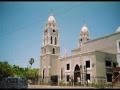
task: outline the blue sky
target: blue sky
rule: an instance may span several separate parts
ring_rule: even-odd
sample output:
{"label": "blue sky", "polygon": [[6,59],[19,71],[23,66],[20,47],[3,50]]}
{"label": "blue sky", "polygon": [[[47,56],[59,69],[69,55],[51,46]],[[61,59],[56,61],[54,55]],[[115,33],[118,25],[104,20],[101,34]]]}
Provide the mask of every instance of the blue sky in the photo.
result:
{"label": "blue sky", "polygon": [[52,13],[55,17],[59,28],[60,37],[61,55],[65,54],[64,53],[64,49],[67,49],[68,54],[70,54],[71,50],[77,48],[77,44],[80,34],[80,29],[84,24],[84,23],[88,26],[90,34],[90,38],[92,39],[96,38],[113,33],[114,33],[116,29],[120,26],[120,2],[35,2],[31,1],[33,2],[0,2],[0,60],[3,61],[7,61],[11,64],[15,64],[20,66],[22,67],[26,67],[30,64],[28,62],[31,57],[35,58],[35,62],[32,67],[39,67],[40,63],[40,56],[42,41],[42,36],[45,24],[49,15]]}

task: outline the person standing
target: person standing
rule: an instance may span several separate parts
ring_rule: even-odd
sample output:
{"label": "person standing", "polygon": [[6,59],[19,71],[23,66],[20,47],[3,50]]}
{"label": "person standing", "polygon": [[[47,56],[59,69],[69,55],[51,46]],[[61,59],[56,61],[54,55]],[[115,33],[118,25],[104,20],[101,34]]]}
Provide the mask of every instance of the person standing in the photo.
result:
{"label": "person standing", "polygon": [[77,77],[78,85],[80,85],[80,77]]}

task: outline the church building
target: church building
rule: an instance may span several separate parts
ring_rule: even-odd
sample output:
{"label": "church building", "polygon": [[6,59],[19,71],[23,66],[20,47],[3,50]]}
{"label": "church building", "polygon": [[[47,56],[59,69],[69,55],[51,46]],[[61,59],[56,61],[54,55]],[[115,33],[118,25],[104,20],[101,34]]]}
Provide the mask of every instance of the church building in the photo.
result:
{"label": "church building", "polygon": [[76,84],[78,82],[78,78],[81,84],[92,83],[97,83],[102,82],[100,81],[107,83],[112,82],[112,69],[116,67],[120,64],[120,30],[118,30],[115,32],[111,34],[95,39],[90,39],[89,33],[89,29],[86,24],[82,26],[80,32],[80,37],[78,37],[78,47],[72,50],[71,51],[72,54],[68,56],[61,57],[60,52],[60,43],[59,38],[60,40],[59,31],[57,26],[57,22],[54,16],[52,15],[51,14],[48,18],[48,19],[43,32],[43,41],[41,49],[40,63],[41,65],[41,73],[42,81],[45,82],[55,82],[59,83],[62,81],[69,82],[70,80],[74,80],[74,84]]}

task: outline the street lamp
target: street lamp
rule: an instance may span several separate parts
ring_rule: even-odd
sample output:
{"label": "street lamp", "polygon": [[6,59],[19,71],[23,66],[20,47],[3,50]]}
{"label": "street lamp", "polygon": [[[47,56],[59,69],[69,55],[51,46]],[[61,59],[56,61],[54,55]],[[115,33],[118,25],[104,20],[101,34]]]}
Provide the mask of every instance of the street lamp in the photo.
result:
{"label": "street lamp", "polygon": [[84,68],[85,80],[87,83],[87,87],[88,85],[87,74],[87,68],[84,64]]}
{"label": "street lamp", "polygon": [[38,84],[40,84],[41,75],[41,71],[39,67],[38,74]]}
{"label": "street lamp", "polygon": [[86,77],[85,68],[85,64],[84,66],[84,83],[85,85]]}
{"label": "street lamp", "polygon": [[51,82],[50,78],[51,76],[51,66],[48,66],[49,72],[49,81]]}
{"label": "street lamp", "polygon": [[81,77],[81,85],[83,82],[83,74],[82,65],[80,65],[80,69]]}
{"label": "street lamp", "polygon": [[50,74],[51,70],[50,72],[51,66],[48,66],[49,72],[49,77],[51,73]]}

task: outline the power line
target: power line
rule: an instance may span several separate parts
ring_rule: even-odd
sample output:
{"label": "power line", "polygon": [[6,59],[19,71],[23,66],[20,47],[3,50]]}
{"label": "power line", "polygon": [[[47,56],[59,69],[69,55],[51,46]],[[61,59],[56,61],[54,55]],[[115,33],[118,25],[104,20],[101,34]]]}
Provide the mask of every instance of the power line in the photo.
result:
{"label": "power line", "polygon": [[[18,29],[16,29],[6,33],[5,35],[9,34],[20,31],[24,30],[29,27],[39,22],[37,21],[39,20],[35,21],[29,24]],[[44,18],[40,20],[42,21],[40,22],[42,22]],[[3,37],[3,36],[2,35],[2,37]]]}
{"label": "power line", "polygon": [[[71,11],[80,5],[75,5],[71,7],[66,10],[62,10],[64,11],[60,12],[61,14],[61,16],[66,14],[67,13]],[[58,12],[58,17],[60,15]]]}
{"label": "power line", "polygon": [[[25,28],[28,28],[29,26],[36,24],[36,23],[39,23],[35,21],[27,25],[20,28],[16,30],[16,29],[6,33],[6,36],[7,34],[13,33],[18,31],[21,31],[24,30]],[[61,12],[56,13],[57,16],[62,16],[62,15],[65,15],[65,13],[67,13],[73,9],[74,9],[74,7],[77,7],[78,5],[74,5],[74,6],[72,6],[71,8],[68,8],[68,9]],[[44,17],[41,20],[42,21],[44,20]],[[3,37],[2,35],[1,37]],[[53,12],[53,9],[52,9]],[[64,13],[64,14],[63,13]],[[58,14],[58,15],[57,14]],[[4,36],[5,36],[5,35]]]}

